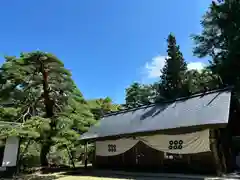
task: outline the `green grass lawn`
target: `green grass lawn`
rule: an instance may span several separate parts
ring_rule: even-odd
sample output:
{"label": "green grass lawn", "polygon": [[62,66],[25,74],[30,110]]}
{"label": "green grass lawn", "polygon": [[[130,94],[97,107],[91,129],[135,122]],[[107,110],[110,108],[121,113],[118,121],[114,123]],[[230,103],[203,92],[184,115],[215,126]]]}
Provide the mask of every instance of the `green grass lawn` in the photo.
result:
{"label": "green grass lawn", "polygon": [[87,175],[88,176],[84,175],[83,176],[79,175],[68,175],[56,174],[57,178],[57,180],[130,180],[129,178],[125,179],[127,178],[111,177],[99,177]]}

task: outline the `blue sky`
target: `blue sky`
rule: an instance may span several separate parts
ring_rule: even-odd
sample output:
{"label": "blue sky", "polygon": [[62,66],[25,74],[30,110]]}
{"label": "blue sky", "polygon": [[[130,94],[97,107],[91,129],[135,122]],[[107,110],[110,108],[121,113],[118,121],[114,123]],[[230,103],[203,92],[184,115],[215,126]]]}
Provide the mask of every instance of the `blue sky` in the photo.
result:
{"label": "blue sky", "polygon": [[170,32],[174,33],[186,60],[190,63],[190,68],[200,68],[206,60],[198,59],[192,55],[192,51],[193,43],[189,36],[193,33],[198,33],[201,31],[200,20],[210,3],[208,0],[184,0],[180,1],[174,0],[65,0],[12,0],[10,1],[2,1],[0,8],[0,19],[2,23],[0,37],[1,41],[0,46],[0,55],[17,55],[21,52],[25,52],[38,49],[44,51],[51,52],[57,56],[64,62],[66,67],[72,71],[73,77],[79,88],[86,98],[96,98],[109,96],[117,103],[124,103],[125,88],[135,81],[147,83],[157,80],[161,68],[166,54],[166,38]]}

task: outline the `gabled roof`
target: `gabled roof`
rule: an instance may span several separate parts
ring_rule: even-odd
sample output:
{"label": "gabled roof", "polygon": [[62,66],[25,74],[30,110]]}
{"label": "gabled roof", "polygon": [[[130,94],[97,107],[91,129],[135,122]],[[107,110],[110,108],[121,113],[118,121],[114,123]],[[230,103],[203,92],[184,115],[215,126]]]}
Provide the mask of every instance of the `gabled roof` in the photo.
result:
{"label": "gabled roof", "polygon": [[188,98],[182,98],[175,101],[141,107],[136,109],[114,113],[102,118],[98,123],[93,126],[85,133],[81,136],[80,140],[87,140],[100,138],[121,135],[137,133],[150,132],[161,130],[173,129],[186,127],[208,125],[215,125],[217,124],[222,125],[228,123],[229,116],[229,112],[231,97],[231,90],[221,90],[219,91],[214,91],[195,95]]}

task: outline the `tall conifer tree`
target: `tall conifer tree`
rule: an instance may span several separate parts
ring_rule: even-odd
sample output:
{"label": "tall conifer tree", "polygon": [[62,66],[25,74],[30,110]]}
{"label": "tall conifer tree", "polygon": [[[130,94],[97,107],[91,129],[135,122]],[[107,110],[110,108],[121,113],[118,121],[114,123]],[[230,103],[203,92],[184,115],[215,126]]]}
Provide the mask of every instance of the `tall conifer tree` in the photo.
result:
{"label": "tall conifer tree", "polygon": [[166,99],[174,99],[183,95],[183,91],[184,77],[187,70],[187,65],[180,50],[180,49],[179,45],[177,45],[175,36],[173,34],[169,34],[167,41],[168,45],[167,54],[168,52],[168,57],[166,58],[165,65],[162,70],[161,79],[161,86],[160,91],[161,97],[163,97]]}

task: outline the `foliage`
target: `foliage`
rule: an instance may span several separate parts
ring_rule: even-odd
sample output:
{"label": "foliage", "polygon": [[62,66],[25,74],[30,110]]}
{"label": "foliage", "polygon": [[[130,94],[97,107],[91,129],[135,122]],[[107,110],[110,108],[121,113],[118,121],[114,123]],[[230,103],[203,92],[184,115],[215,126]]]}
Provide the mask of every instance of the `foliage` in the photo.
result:
{"label": "foliage", "polygon": [[177,45],[175,36],[171,33],[168,37],[167,42],[168,42],[168,46],[167,53],[168,51],[168,56],[165,61],[165,64],[162,70],[161,81],[161,86],[160,91],[161,97],[165,98],[166,99],[175,99],[180,96],[184,95],[183,86],[184,77],[187,70],[187,66],[186,62],[185,62],[182,54],[180,51],[180,47]]}
{"label": "foliage", "polygon": [[152,84],[146,85],[135,82],[131,86],[126,89],[126,95],[125,100],[126,102],[125,107],[128,108],[134,108],[140,106],[149,104],[154,102],[158,92],[157,90],[158,86],[155,82],[155,84]]}
{"label": "foliage", "polygon": [[240,65],[239,61],[240,53],[239,49],[240,41],[240,22],[239,18],[240,14],[240,1],[236,0],[226,0],[224,1],[212,2],[211,6],[203,18],[201,22],[203,29],[200,35],[192,36],[196,44],[194,49],[194,53],[199,57],[204,57],[209,56],[212,58],[210,62],[210,67],[213,72],[221,77],[222,84],[226,86],[234,86],[235,90],[239,91],[239,85],[240,71],[239,72]]}
{"label": "foliage", "polygon": [[90,108],[93,115],[94,115],[95,119],[99,120],[104,114],[111,112],[117,111],[121,109],[121,106],[117,104],[113,104],[112,100],[110,99],[112,98],[107,97],[105,98],[96,99],[88,100],[87,102]]}
{"label": "foliage", "polygon": [[[20,149],[21,159],[21,163],[23,167],[36,167],[40,166],[41,162],[40,161],[40,153],[41,145],[35,141],[29,140],[31,141],[25,141],[22,143],[21,144]],[[26,148],[27,146],[27,150]]]}
{"label": "foliage", "polygon": [[212,71],[206,68],[200,71],[194,70],[190,70],[186,72],[184,82],[185,90],[189,91],[184,93],[186,94],[188,93],[189,95],[201,92],[203,92],[219,88],[220,86],[219,77],[215,74],[212,73]]}
{"label": "foliage", "polygon": [[1,121],[11,122],[16,120],[18,113],[19,115],[19,110],[21,109],[9,107],[0,107],[0,117]]}
{"label": "foliage", "polygon": [[88,127],[94,123],[93,117],[87,104],[71,78],[71,73],[64,68],[64,64],[54,56],[52,54],[36,51],[37,52],[23,53],[18,57],[7,57],[5,62],[0,69],[0,79],[2,83],[0,90],[0,98],[3,105],[0,109],[0,116],[7,120],[23,123],[19,128],[8,127],[1,131],[1,138],[11,135],[20,135],[26,143],[30,139],[40,144],[40,155],[41,165],[48,165],[47,156],[52,146],[55,146],[60,149],[67,146],[73,151],[78,141],[79,133],[85,132]]}

